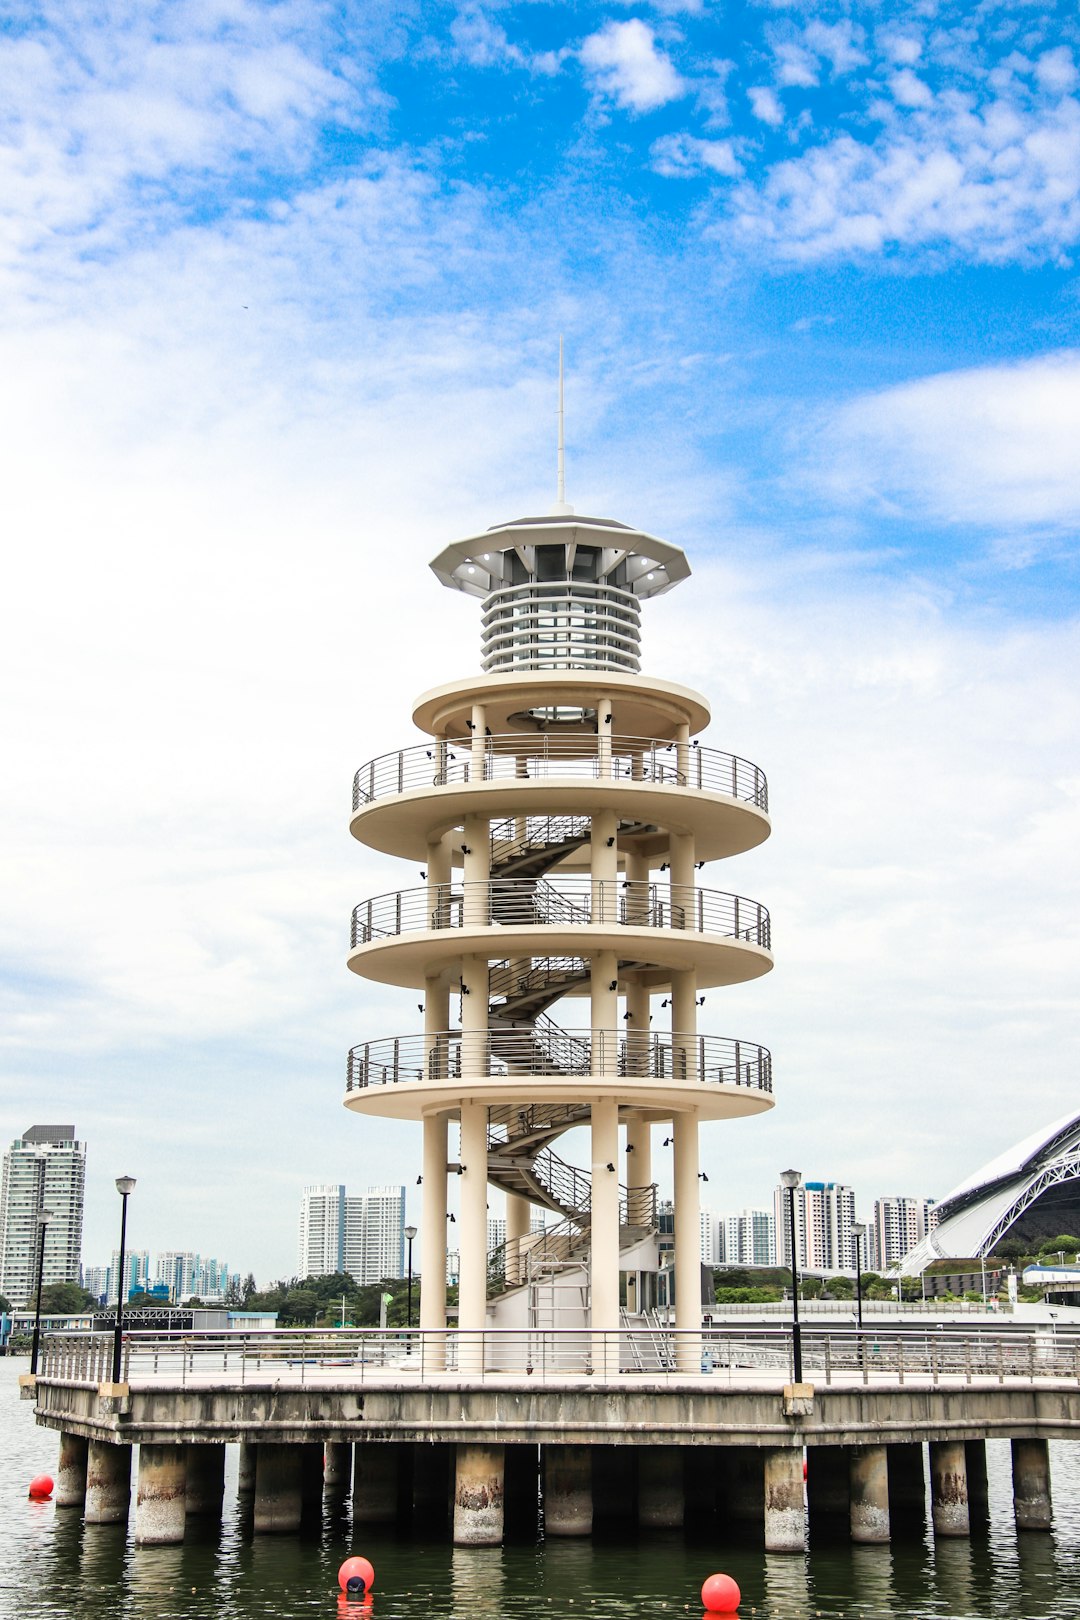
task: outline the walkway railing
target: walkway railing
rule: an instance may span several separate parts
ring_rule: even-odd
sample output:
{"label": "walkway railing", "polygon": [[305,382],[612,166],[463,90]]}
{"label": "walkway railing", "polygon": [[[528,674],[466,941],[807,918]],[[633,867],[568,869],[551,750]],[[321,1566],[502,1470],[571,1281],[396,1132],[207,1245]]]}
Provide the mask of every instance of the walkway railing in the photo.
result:
{"label": "walkway railing", "polygon": [[[531,1382],[579,1377],[598,1381],[648,1378],[745,1388],[778,1388],[792,1380],[791,1333],[778,1328],[751,1330],[707,1328],[684,1334],[633,1324],[608,1333],[582,1329],[512,1330],[300,1329],[258,1333],[129,1333],[124,1336],[122,1376],[132,1387],[187,1387],[412,1385],[447,1376],[482,1383],[526,1376]],[[803,1330],[802,1343],[804,1378],[826,1387],[1032,1385],[1051,1380],[1080,1383],[1080,1334],[1043,1328],[1005,1333],[917,1326],[905,1331]],[[39,1369],[39,1381],[95,1387],[101,1381],[111,1335],[76,1333],[45,1338]]]}
{"label": "walkway railing", "polygon": [[475,766],[469,744],[435,740],[378,757],[362,766],[354,776],[352,809],[410,790],[466,784],[473,780],[560,778],[587,779],[625,779],[721,793],[768,812],[768,785],[763,771],[756,764],[729,753],[692,743],[680,744],[650,738],[585,736],[577,737],[513,733],[486,738],[483,756]]}
{"label": "walkway railing", "polygon": [[739,895],[694,886],[622,880],[591,881],[589,877],[564,877],[556,884],[542,880],[498,879],[485,883],[448,883],[387,893],[361,902],[352,913],[351,948],[412,932],[496,926],[571,928],[588,925],[684,930],[710,934],[771,949],[770,914],[761,903]]}
{"label": "walkway railing", "polygon": [[694,1082],[711,1086],[735,1086],[772,1095],[771,1053],[759,1044],[732,1038],[660,1032],[627,1034],[622,1031],[565,1030],[538,1026],[535,1030],[493,1029],[483,1032],[418,1033],[369,1041],[352,1048],[348,1055],[347,1091],[360,1090],[376,1086],[490,1076],[576,1076],[601,1075],[645,1081]]}

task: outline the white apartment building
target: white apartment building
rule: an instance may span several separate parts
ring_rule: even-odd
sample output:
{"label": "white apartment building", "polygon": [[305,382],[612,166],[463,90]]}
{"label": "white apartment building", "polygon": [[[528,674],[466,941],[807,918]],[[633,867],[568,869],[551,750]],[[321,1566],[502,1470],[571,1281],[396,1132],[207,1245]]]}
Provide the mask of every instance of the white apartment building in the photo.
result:
{"label": "white apartment building", "polygon": [[725,1259],[724,1230],[723,1221],[717,1213],[711,1210],[701,1209],[700,1214],[701,1258],[702,1264],[716,1266],[724,1263]]}
{"label": "white apartment building", "polygon": [[872,1231],[873,1243],[871,1251],[874,1269],[885,1271],[893,1268],[932,1230],[934,1221],[934,1200],[898,1195],[875,1199]]}
{"label": "white apartment building", "polygon": [[771,1211],[763,1209],[746,1208],[723,1217],[725,1263],[732,1265],[777,1265],[775,1216]]}
{"label": "white apartment building", "polygon": [[40,1237],[39,1211],[50,1211],[53,1219],[46,1225],[42,1279],[43,1284],[77,1280],[80,1273],[86,1154],[85,1144],[76,1141],[74,1125],[35,1125],[13,1142],[4,1157],[0,1196],[0,1290],[17,1308],[31,1304],[36,1291]]}
{"label": "white apartment building", "polygon": [[345,1271],[345,1186],[341,1184],[316,1184],[304,1188],[301,1198],[297,1276],[301,1278],[339,1273]]}
{"label": "white apartment building", "polygon": [[357,1283],[366,1284],[404,1276],[405,1186],[370,1187],[365,1193],[350,1195],[342,1184],[321,1184],[304,1188],[301,1201],[298,1270],[301,1277],[347,1272]]}
{"label": "white apartment building", "polygon": [[[126,1281],[124,1296],[125,1304],[132,1294],[151,1290],[151,1278],[150,1253],[146,1250],[125,1250],[124,1268]],[[113,1251],[107,1273],[107,1303],[116,1304],[120,1257],[118,1249]]]}
{"label": "white apartment building", "polygon": [[[855,1218],[855,1199],[853,1189],[842,1184],[807,1180],[795,1192],[795,1252],[797,1269],[814,1272],[831,1273],[855,1270],[855,1243],[851,1228]],[[787,1191],[781,1185],[774,1190],[774,1218],[777,1237],[777,1264],[789,1264],[791,1255]]]}

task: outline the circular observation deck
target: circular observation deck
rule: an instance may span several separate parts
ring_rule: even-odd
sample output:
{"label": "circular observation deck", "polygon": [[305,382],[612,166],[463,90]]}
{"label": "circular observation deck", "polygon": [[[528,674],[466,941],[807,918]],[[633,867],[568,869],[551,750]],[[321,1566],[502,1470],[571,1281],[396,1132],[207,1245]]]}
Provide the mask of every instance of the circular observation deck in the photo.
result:
{"label": "circular observation deck", "polygon": [[602,951],[614,952],[621,964],[632,968],[636,982],[657,990],[669,986],[671,972],[695,968],[699,989],[748,982],[772,968],[770,914],[759,902],[737,895],[698,887],[618,880],[595,883],[585,877],[567,877],[554,883],[505,879],[481,883],[451,883],[388,893],[363,902],[354,909],[348,967],[364,979],[422,989],[426,979],[465,955],[496,961],[510,958],[591,957]]}
{"label": "circular observation deck", "polygon": [[466,1034],[459,1030],[432,1035],[415,1034],[366,1042],[349,1051],[345,1105],[354,1111],[415,1120],[428,1112],[451,1110],[463,1095],[495,1103],[501,1100],[559,1104],[578,1103],[585,1097],[617,1096],[637,1118],[659,1123],[687,1110],[708,1121],[758,1114],[773,1107],[771,1054],[761,1044],[731,1038],[659,1032],[636,1038],[625,1031],[560,1030],[492,1030],[484,1034]]}
{"label": "circular observation deck", "polygon": [[671,741],[685,724],[693,737],[708,725],[711,715],[707,700],[695,691],[672,682],[637,675],[586,670],[532,670],[468,678],[446,684],[421,695],[414,705],[413,719],[418,728],[432,737],[468,741],[474,705],[484,706],[487,728],[493,735],[597,735],[597,711],[603,701],[611,704],[613,733]]}
{"label": "circular observation deck", "polygon": [[466,814],[493,820],[512,816],[591,815],[609,810],[637,830],[627,835],[630,847],[645,856],[662,856],[668,852],[670,833],[692,833],[699,860],[721,859],[752,849],[769,837],[768,785],[763,771],[747,759],[709,747],[641,736],[561,735],[549,732],[535,737],[501,734],[486,739],[482,759],[475,760],[469,745],[436,740],[381,756],[360,767],[354,778],[351,832],[362,844],[388,854],[423,862],[429,839],[462,824]]}

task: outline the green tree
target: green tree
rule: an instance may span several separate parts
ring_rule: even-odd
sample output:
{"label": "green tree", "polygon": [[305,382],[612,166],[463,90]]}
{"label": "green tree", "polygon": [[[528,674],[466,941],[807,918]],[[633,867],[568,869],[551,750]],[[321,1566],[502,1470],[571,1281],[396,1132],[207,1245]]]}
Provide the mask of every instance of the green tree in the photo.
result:
{"label": "green tree", "polygon": [[7,1297],[0,1294],[0,1313],[11,1314],[13,1307]]}
{"label": "green tree", "polygon": [[827,1280],[827,1292],[833,1299],[853,1299],[855,1292],[855,1284],[854,1280],[845,1276],[835,1276]]}
{"label": "green tree", "polygon": [[800,1297],[807,1299],[817,1299],[822,1295],[823,1289],[822,1279],[817,1277],[805,1277],[800,1280]]}
{"label": "green tree", "polygon": [[253,1273],[249,1272],[242,1285],[241,1291],[243,1308],[249,1308],[250,1302],[256,1293],[256,1281]]}
{"label": "green tree", "polygon": [[1057,1237],[1047,1239],[1040,1244],[1038,1252],[1041,1255],[1051,1255],[1059,1253],[1063,1253],[1074,1256],[1080,1251],[1080,1239],[1067,1235],[1061,1235]]}
{"label": "green tree", "polygon": [[145,1307],[161,1307],[168,1302],[157,1296],[146,1291],[140,1290],[131,1295],[125,1305],[125,1309]]}
{"label": "green tree", "polygon": [[45,1285],[42,1290],[41,1302],[43,1315],[65,1315],[82,1313],[94,1308],[97,1302],[94,1296],[74,1282],[59,1282]]}

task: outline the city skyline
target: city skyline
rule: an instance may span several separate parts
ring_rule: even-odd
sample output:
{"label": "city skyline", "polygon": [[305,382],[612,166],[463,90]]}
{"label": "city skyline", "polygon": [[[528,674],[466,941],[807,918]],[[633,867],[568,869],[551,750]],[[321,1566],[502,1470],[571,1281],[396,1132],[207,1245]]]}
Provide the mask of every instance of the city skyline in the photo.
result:
{"label": "city skyline", "polygon": [[777,1108],[702,1162],[727,1209],[759,1204],[783,1166],[820,1167],[853,1187],[862,1213],[884,1187],[943,1198],[969,1170],[1069,1109],[1080,1044],[1075,1011],[1080,612],[1080,306],[1075,295],[1079,27],[1072,7],[937,8],[934,23],[894,8],[626,6],[419,8],[311,5],[238,9],[226,24],[197,9],[45,14],[7,36],[12,186],[5,195],[0,407],[8,453],[4,527],[16,540],[2,605],[5,908],[0,923],[0,989],[6,1014],[4,1140],[35,1119],[76,1119],[89,1147],[83,1251],[104,1258],[118,1242],[117,1174],[138,1178],[128,1211],[136,1246],[226,1252],[267,1277],[293,1254],[296,1189],[305,1182],[416,1184],[413,1133],[387,1122],[347,1129],[342,1053],[413,1011],[416,997],[348,982],[346,917],[358,898],[390,887],[390,864],[348,847],[349,785],[358,764],[409,742],[413,691],[476,668],[474,615],[424,576],[435,547],[552,502],[558,334],[566,333],[567,500],[663,535],[693,558],[694,590],[654,604],[645,667],[714,694],[716,720],[703,741],[761,762],[777,822],[768,850],[745,856],[739,883],[769,891],[778,972],[723,997],[725,1025],[756,1030],[773,1053]]}

